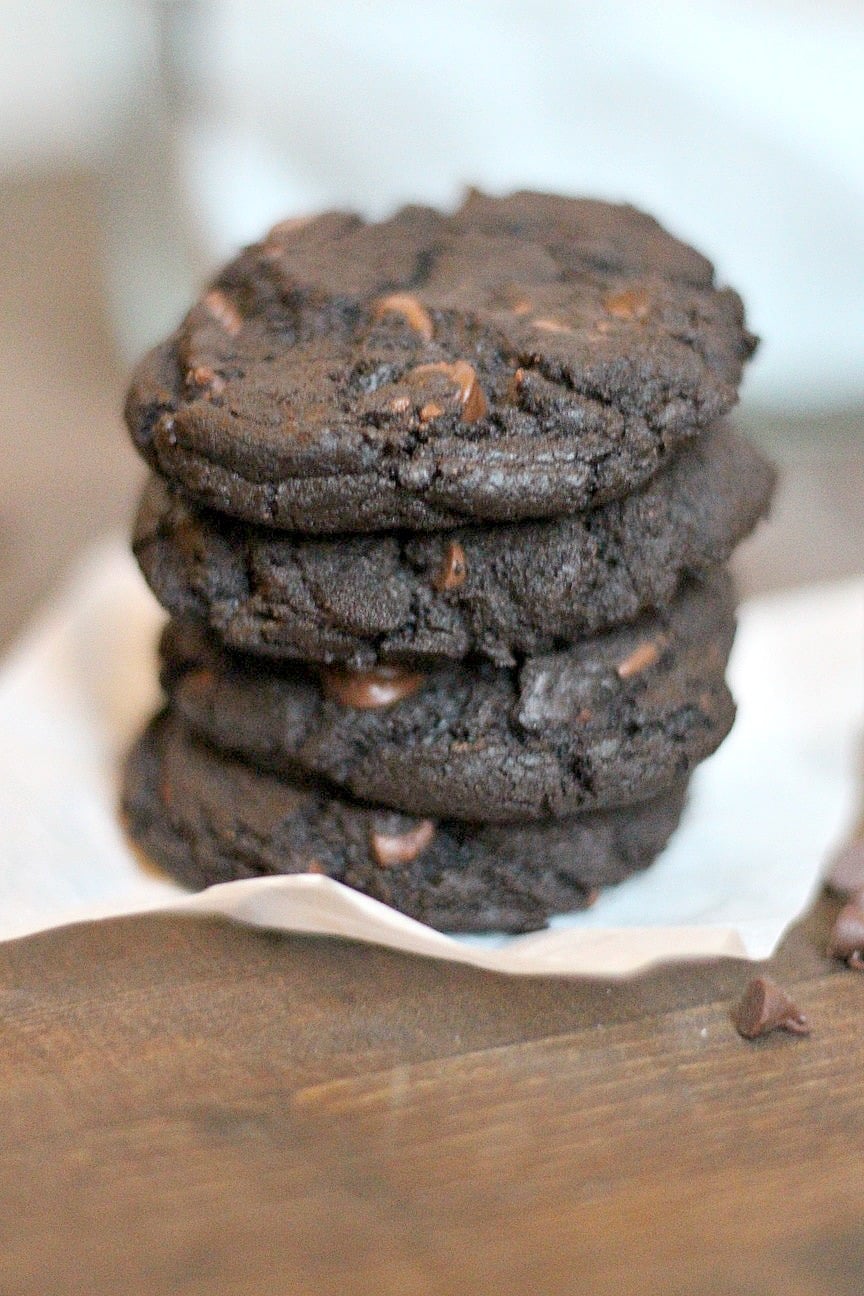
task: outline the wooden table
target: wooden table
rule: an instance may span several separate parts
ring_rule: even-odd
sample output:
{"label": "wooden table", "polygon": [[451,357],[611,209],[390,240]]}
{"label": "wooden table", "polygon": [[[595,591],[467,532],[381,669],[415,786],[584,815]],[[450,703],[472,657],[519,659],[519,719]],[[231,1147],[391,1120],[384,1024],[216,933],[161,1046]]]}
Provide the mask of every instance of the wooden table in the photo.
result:
{"label": "wooden table", "polygon": [[283,1293],[636,1293],[667,1295],[861,1293],[864,1236],[859,1196],[864,1138],[864,977],[827,963],[821,953],[831,913],[824,903],[786,943],[772,969],[813,1022],[809,1040],[778,1035],[747,1045],[731,1030],[727,1010],[751,972],[734,961],[666,970],[622,984],[509,979],[333,940],[267,935],[212,922],[146,917],[69,928],[0,947],[0,1288],[5,1296],[132,1292],[243,1296]]}
{"label": "wooden table", "polygon": [[[859,1200],[864,1134],[864,980],[823,957],[833,906],[824,899],[786,941],[771,969],[813,1021],[809,1040],[778,1035],[747,1045],[733,1032],[727,1013],[752,971],[733,961],[675,967],[620,984],[511,979],[331,940],[269,935],[208,921],[150,916],[68,928],[0,946],[0,1295],[10,1296],[138,1293],[221,1296],[482,1293],[638,1293],[642,1296],[859,1296],[864,1286],[864,1230]],[[138,473],[110,421],[121,381],[90,335],[73,372],[51,366],[92,324],[60,301],[20,345],[21,329],[0,330],[0,357],[15,362],[19,415],[32,421],[27,440],[18,421],[2,429],[9,447],[0,520],[0,565],[8,632],[20,623],[75,542],[124,512]],[[738,569],[748,590],[863,568],[861,416],[782,442],[789,475],[775,526],[745,552]],[[6,194],[15,238],[6,251],[6,279],[29,257],[41,269],[37,194]],[[51,198],[86,216],[88,189],[65,186]],[[45,462],[60,466],[64,488],[45,488]],[[31,309],[25,275],[17,308]]]}

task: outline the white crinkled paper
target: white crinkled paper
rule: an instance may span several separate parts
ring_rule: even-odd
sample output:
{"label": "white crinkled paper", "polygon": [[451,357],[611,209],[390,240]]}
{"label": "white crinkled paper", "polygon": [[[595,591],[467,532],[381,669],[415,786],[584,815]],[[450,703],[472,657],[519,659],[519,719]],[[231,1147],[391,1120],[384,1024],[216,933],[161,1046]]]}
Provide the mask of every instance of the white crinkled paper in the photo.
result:
{"label": "white crinkled paper", "polygon": [[556,919],[549,930],[524,936],[446,937],[322,876],[271,877],[225,884],[194,896],[145,868],[126,842],[117,815],[120,765],[126,748],[158,701],[154,645],[163,618],[120,540],[93,553],[61,596],[0,669],[0,940],[75,921],[157,909],[221,915],[270,928],[338,935],[513,973],[622,975],[663,960],[722,955],[766,958],[814,894],[825,857],[854,819],[864,704],[864,580],[805,589],[744,604],[730,674],[740,711],[733,733],[716,756],[697,771],[684,823],[659,861],[646,872],[603,894],[593,909]]}

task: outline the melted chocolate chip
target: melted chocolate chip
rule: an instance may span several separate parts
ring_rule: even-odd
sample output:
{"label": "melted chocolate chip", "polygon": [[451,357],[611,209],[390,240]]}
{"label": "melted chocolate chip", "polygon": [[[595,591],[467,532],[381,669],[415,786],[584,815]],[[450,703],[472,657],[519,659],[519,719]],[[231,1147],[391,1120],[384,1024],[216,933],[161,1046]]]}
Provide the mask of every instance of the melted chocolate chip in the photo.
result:
{"label": "melted chocolate chip", "polygon": [[650,309],[650,300],[646,293],[637,289],[630,289],[613,294],[606,298],[604,305],[608,313],[615,318],[622,320],[642,320],[646,318]]}
{"label": "melted chocolate chip", "polygon": [[212,290],[205,295],[203,303],[210,314],[231,337],[236,336],[242,328],[243,320],[238,310],[220,290]]}
{"label": "melted chocolate chip", "polygon": [[208,365],[199,365],[187,370],[185,377],[187,386],[199,389],[204,396],[215,395],[220,395],[224,389],[225,385],[224,379]]}
{"label": "melted chocolate chip", "polygon": [[836,918],[828,944],[828,957],[844,960],[850,968],[860,971],[864,970],[864,900],[860,895],[845,905]]}
{"label": "melted chocolate chip", "polygon": [[373,832],[370,837],[370,848],[374,859],[380,868],[388,868],[412,862],[431,844],[435,834],[435,823],[430,820],[421,820],[415,828],[401,835],[393,836]]}
{"label": "melted chocolate chip", "polygon": [[432,582],[432,586],[436,591],[441,592],[458,588],[464,584],[467,577],[467,562],[463,547],[457,542],[451,542],[448,546],[443,557],[441,565]]}
{"label": "melted chocolate chip", "polygon": [[661,636],[656,639],[645,641],[637,646],[629,655],[616,665],[616,672],[621,680],[627,680],[656,664],[666,644],[665,639]]}
{"label": "melted chocolate chip", "polygon": [[548,317],[533,319],[531,322],[532,327],[543,332],[554,333],[571,333],[574,331],[568,325],[556,319]]}
{"label": "melted chocolate chip", "polygon": [[443,407],[439,404],[435,402],[429,402],[422,407],[419,414],[421,423],[426,423],[441,416],[445,412]]}
{"label": "melted chocolate chip", "polygon": [[320,673],[324,694],[346,707],[363,710],[368,710],[388,707],[414,694],[424,682],[424,675],[398,667],[383,667],[366,671],[354,671],[322,666]]}
{"label": "melted chocolate chip", "polygon": [[787,994],[768,977],[757,977],[750,981],[742,998],[732,1011],[732,1020],[736,1030],[744,1039],[754,1039],[781,1028],[793,1034],[804,1035],[810,1034],[810,1028],[807,1020]]}
{"label": "melted chocolate chip", "polygon": [[[421,385],[437,375],[441,375],[455,388],[458,407],[463,422],[472,423],[482,418],[487,410],[487,402],[473,366],[465,361],[459,360],[452,363],[442,362],[418,366],[408,372],[403,380],[411,385]],[[430,402],[423,408],[428,410],[435,406],[436,412],[428,415],[426,419],[439,416],[445,410],[436,402]]]}
{"label": "melted chocolate chip", "polygon": [[426,341],[430,341],[434,333],[434,328],[430,314],[416,298],[408,294],[394,293],[376,300],[372,307],[373,318],[378,319],[388,314],[396,314],[401,316],[412,330]]}

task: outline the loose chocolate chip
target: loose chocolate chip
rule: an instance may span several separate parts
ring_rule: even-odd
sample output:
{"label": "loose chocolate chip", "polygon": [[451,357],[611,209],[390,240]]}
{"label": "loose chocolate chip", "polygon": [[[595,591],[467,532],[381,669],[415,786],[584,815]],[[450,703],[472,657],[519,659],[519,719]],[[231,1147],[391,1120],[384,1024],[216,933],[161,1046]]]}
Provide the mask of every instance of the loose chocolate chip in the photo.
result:
{"label": "loose chocolate chip", "polygon": [[424,682],[423,674],[398,667],[383,667],[366,671],[351,671],[338,668],[322,667],[320,673],[325,696],[333,699],[343,706],[363,710],[388,707],[414,694]]}
{"label": "loose chocolate chip", "polygon": [[458,588],[464,584],[467,576],[467,562],[463,547],[457,542],[451,542],[445,552],[441,565],[432,582],[433,587],[436,591],[441,592]]}
{"label": "loose chocolate chip", "polygon": [[388,314],[401,315],[409,327],[426,341],[430,341],[435,333],[431,317],[428,312],[416,298],[408,294],[396,293],[377,299],[373,306],[373,318],[379,319]]}
{"label": "loose chocolate chip", "polygon": [[430,820],[422,820],[415,828],[402,835],[394,836],[373,832],[370,838],[370,848],[375,861],[381,868],[388,868],[412,862],[416,858],[429,846],[435,836],[435,823]]}
{"label": "loose chocolate chip", "polygon": [[800,1035],[809,1035],[810,1029],[807,1019],[783,990],[768,977],[757,977],[750,981],[742,998],[732,1011],[732,1021],[739,1034],[746,1039],[754,1039],[765,1035],[777,1029]]}
{"label": "loose chocolate chip", "polygon": [[212,290],[206,294],[203,300],[206,308],[213,317],[230,336],[235,336],[241,330],[243,323],[242,317],[237,309],[220,290]]}
{"label": "loose chocolate chip", "polygon": [[627,680],[656,664],[667,643],[662,636],[653,640],[645,641],[638,646],[616,666],[616,672],[621,680]]}
{"label": "loose chocolate chip", "polygon": [[860,971],[864,970],[864,897],[860,895],[848,903],[842,908],[835,921],[828,944],[828,957],[844,960],[850,968]]}
{"label": "loose chocolate chip", "polygon": [[825,883],[828,888],[840,895],[851,896],[864,891],[864,835],[850,842],[836,854],[825,878]]}

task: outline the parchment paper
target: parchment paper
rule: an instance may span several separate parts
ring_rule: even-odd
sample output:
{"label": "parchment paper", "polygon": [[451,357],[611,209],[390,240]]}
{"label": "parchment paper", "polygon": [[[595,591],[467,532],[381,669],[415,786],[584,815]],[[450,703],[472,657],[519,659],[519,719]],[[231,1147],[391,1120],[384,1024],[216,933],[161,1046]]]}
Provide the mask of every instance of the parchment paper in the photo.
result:
{"label": "parchment paper", "polygon": [[658,961],[725,954],[764,959],[811,899],[828,852],[853,822],[864,707],[864,580],[810,588],[744,605],[730,679],[740,707],[736,727],[721,751],[697,772],[683,825],[660,860],[648,872],[604,893],[592,910],[556,919],[548,931],[524,936],[447,937],[321,876],[307,875],[230,883],[193,896],[144,867],[127,845],[117,817],[118,775],[123,752],[157,701],[155,643],[163,618],[120,540],[95,551],[0,670],[0,940],[74,921],[158,909],[215,914],[271,928],[340,935],[513,973],[624,975]]}

